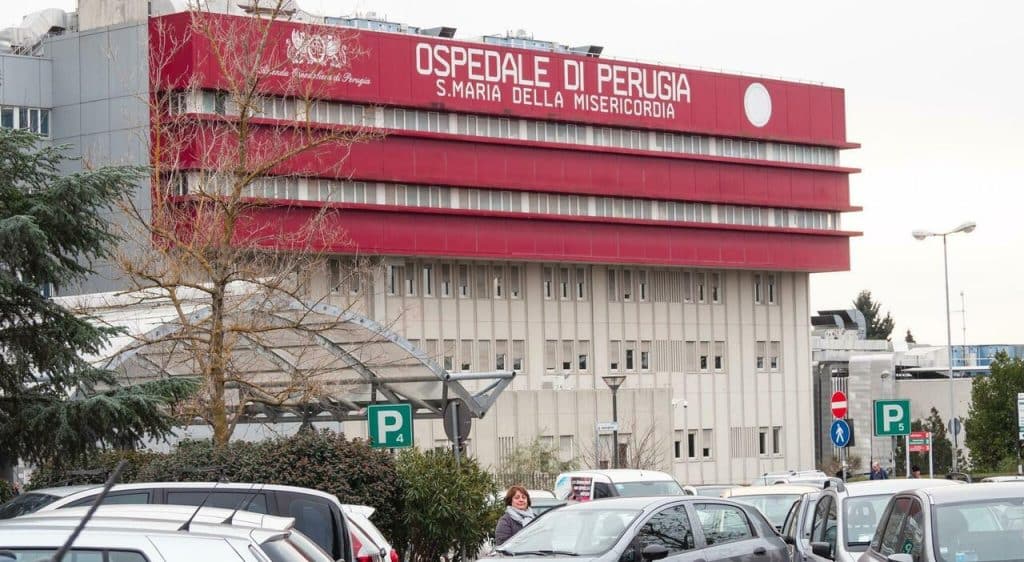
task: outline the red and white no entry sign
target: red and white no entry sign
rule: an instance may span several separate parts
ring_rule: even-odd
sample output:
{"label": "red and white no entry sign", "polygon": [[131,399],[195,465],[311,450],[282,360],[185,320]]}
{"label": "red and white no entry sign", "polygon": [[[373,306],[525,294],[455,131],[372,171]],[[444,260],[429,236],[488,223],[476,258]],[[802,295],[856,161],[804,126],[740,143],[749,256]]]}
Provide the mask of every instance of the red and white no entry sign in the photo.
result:
{"label": "red and white no entry sign", "polygon": [[844,418],[847,412],[847,396],[841,391],[837,391],[832,394],[831,401],[831,411],[834,417],[840,419]]}

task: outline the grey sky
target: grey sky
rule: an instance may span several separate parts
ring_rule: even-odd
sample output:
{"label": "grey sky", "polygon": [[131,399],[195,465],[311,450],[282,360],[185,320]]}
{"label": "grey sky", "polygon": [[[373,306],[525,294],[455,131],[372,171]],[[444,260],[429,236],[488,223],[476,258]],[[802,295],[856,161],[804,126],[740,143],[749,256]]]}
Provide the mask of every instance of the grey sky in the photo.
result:
{"label": "grey sky", "polygon": [[[372,11],[391,20],[422,26],[453,25],[462,39],[523,28],[538,38],[569,44],[603,44],[607,56],[826,83],[846,90],[848,139],[864,147],[842,153],[843,164],[864,170],[851,178],[851,201],[865,210],[844,216],[844,228],[865,232],[853,240],[850,272],[812,275],[811,309],[847,307],[860,289],[869,289],[897,321],[894,339],[901,341],[908,327],[920,342],[945,343],[941,239],[913,240],[913,229],[948,230],[968,219],[979,223],[975,233],[949,237],[950,278],[954,344],[962,341],[959,291],[966,292],[968,343],[1024,343],[1024,219],[1020,218],[1024,184],[1024,81],[1018,58],[1024,51],[1024,3],[1009,1],[968,3],[945,1],[881,2],[685,0],[600,4],[592,1],[344,0],[297,0],[308,11],[338,15]],[[18,23],[25,4],[4,1],[0,7],[0,28]],[[40,0],[38,7],[74,8],[75,0]]]}

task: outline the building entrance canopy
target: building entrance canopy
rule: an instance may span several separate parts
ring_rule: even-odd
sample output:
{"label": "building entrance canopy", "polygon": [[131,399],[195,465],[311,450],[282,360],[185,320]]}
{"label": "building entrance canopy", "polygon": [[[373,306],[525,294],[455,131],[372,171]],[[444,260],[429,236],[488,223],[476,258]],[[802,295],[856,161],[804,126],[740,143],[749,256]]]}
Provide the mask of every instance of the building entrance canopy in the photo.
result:
{"label": "building entrance canopy", "polygon": [[[416,418],[440,418],[450,400],[460,400],[473,417],[482,417],[515,376],[511,371],[449,373],[424,351],[380,323],[352,311],[320,302],[304,302],[289,296],[272,296],[237,289],[224,315],[225,336],[229,407],[243,405],[242,421],[257,423],[363,420],[368,404],[410,402]],[[178,376],[201,376],[209,362],[208,354],[201,353],[207,346],[214,318],[208,295],[194,290],[184,298],[180,290],[173,301],[163,290],[120,294],[108,293],[58,298],[58,302],[75,312],[90,317],[96,324],[121,328],[125,332],[112,338],[102,353],[88,358],[94,365],[116,371],[128,381],[138,382],[155,378]]]}

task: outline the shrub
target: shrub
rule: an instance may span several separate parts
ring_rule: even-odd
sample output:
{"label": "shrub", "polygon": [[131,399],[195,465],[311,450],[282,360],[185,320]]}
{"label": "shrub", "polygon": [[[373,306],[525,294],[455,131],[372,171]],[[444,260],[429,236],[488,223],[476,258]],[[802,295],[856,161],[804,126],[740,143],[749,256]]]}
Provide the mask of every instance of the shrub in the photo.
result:
{"label": "shrub", "polygon": [[6,480],[0,478],[0,503],[3,503],[11,499],[15,496],[15,492],[14,488],[12,484]]}
{"label": "shrub", "polygon": [[407,545],[413,562],[460,561],[462,551],[473,558],[493,531],[501,510],[492,500],[497,491],[495,481],[489,473],[481,468],[475,459],[462,459],[458,468],[454,457],[446,452],[413,449],[401,453],[398,459],[398,472],[401,477],[404,491],[401,525],[394,537],[394,543]]}
{"label": "shrub", "polygon": [[127,460],[128,464],[121,478],[122,482],[139,481],[139,472],[155,459],[161,457],[160,453],[148,451],[107,450],[93,453],[82,459],[74,465],[41,465],[33,473],[30,481],[26,488],[31,489],[79,484],[102,484],[121,460]]}

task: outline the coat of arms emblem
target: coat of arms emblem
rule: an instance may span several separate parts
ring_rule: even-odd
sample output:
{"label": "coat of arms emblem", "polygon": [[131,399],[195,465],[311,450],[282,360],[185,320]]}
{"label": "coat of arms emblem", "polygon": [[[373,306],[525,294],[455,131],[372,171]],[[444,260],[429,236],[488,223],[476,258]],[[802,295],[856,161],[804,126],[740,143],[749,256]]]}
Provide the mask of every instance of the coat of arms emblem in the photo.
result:
{"label": "coat of arms emblem", "polygon": [[308,33],[297,30],[293,30],[290,37],[287,41],[287,55],[290,61],[297,64],[313,64],[341,68],[347,64],[347,55],[346,48],[337,36],[325,34]]}

